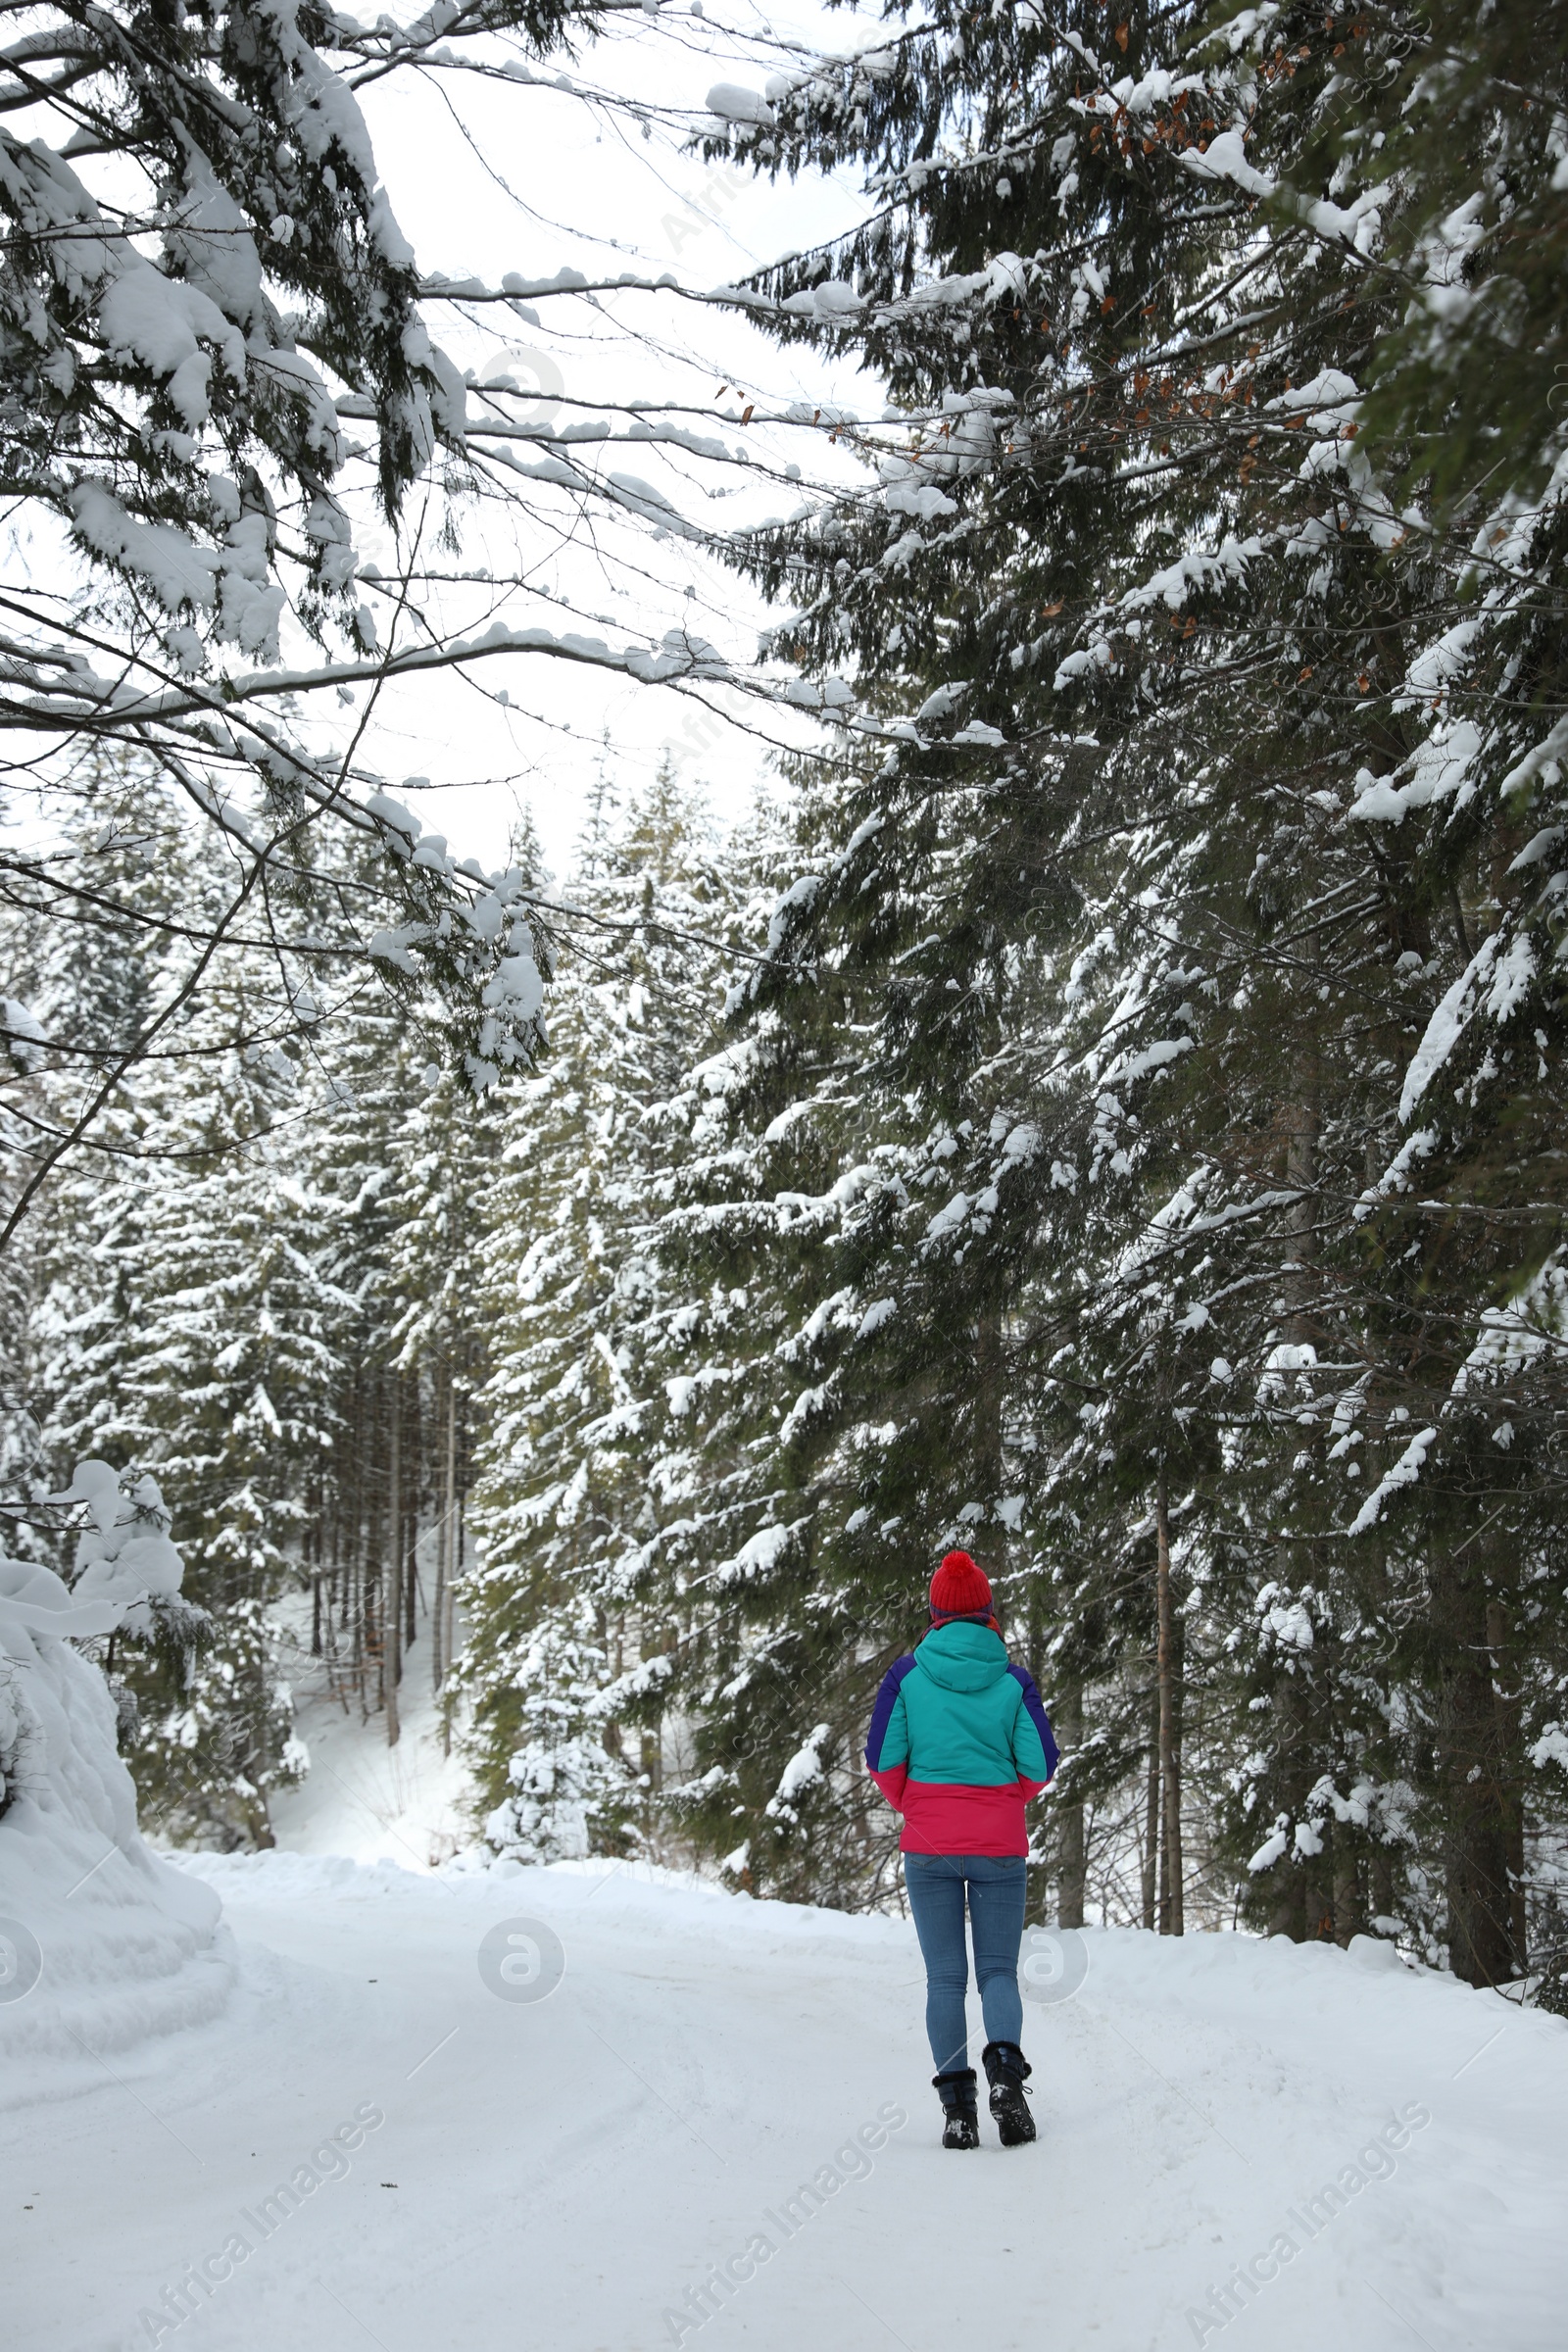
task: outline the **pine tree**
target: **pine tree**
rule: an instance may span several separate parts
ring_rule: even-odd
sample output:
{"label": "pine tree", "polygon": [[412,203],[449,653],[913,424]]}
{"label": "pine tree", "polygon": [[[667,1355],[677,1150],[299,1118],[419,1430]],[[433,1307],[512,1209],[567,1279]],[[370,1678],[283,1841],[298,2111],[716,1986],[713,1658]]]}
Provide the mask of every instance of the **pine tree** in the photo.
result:
{"label": "pine tree", "polygon": [[[308,1080],[289,1056],[255,1034],[266,1022],[266,977],[225,971],[192,1019],[192,1053],[146,1065],[102,1123],[100,1152],[61,1172],[46,1209],[48,1286],[30,1331],[45,1451],[60,1464],[90,1455],[158,1479],[174,1499],[189,1601],[213,1620],[213,1637],[193,1670],[166,1643],[123,1665],[141,1719],[128,1751],[147,1818],[200,1841],[267,1841],[266,1791],[292,1777],[296,1757],[268,1609],[292,1583],[307,1466],[330,1446],[338,1369],[334,1345],[347,1303],[323,1265],[327,1209],[288,1164]],[[38,997],[56,1030],[88,1040],[157,983],[158,935],[123,927],[103,930],[59,975],[37,974]],[[188,905],[197,845],[168,830],[156,844],[161,890]],[[122,844],[101,834],[82,870],[107,885]]]}
{"label": "pine tree", "polygon": [[[291,973],[259,945],[224,957],[191,1019],[187,1050],[150,1058],[121,1084],[91,1155],[57,1172],[34,1222],[39,1273],[16,1340],[57,1481],[83,1454],[164,1482],[189,1568],[185,1592],[208,1629],[201,1643],[117,1642],[127,1702],[126,1749],[149,1820],[197,1842],[269,1842],[268,1795],[305,1765],[290,1720],[288,1606],[310,1589],[312,1636],[345,1698],[387,1707],[392,1565],[413,1558],[416,1527],[437,1520],[434,1414],[418,1409],[439,1369],[421,1298],[440,1314],[463,1277],[451,1184],[477,1200],[486,1116],[462,1078],[429,1062],[437,1008],[413,1023],[394,1019],[380,990],[359,981],[322,1041],[310,983],[326,999],[332,982],[304,956]],[[12,926],[13,969],[56,1034],[97,1049],[162,986],[170,921],[216,888],[209,849],[169,808],[156,835],[126,828],[114,771],[105,770],[77,851],[87,917],[69,954],[52,924]],[[74,1077],[43,1070],[39,1109],[54,1123]],[[434,1154],[420,1120],[435,1079],[446,1140]],[[396,1724],[396,1668],[406,1644],[399,1611],[387,1718]],[[399,1489],[403,1548],[392,1538],[391,1484]],[[303,1003],[311,1005],[304,1054],[293,1032]],[[359,885],[353,866],[319,888]]]}
{"label": "pine tree", "polygon": [[[1517,437],[1494,501],[1453,506],[1454,471],[1399,440],[1439,398],[1472,399],[1489,325],[1446,339],[1491,253],[1464,225],[1537,204],[1549,146],[1487,35],[1466,62],[1464,136],[1480,209],[1436,234],[1457,167],[1406,135],[1404,174],[1384,181],[1377,124],[1432,104],[1431,61],[1465,28],[1401,14],[1247,19],[1209,38],[1191,16],[1101,19],[968,21],[941,12],[876,59],[804,66],[763,122],[729,134],[768,170],[860,159],[881,206],[865,231],[756,281],[773,324],[883,368],[902,433],[861,434],[882,487],[749,545],[758,577],[798,605],[775,640],[821,672],[848,659],[889,757],[820,803],[810,877],[785,895],[750,1030],[747,1189],[722,1211],[725,1234],[795,1228],[753,1366],[756,1446],[771,1421],[796,1497],[768,1508],[787,1573],[756,1608],[800,1623],[807,1592],[888,1642],[911,1555],[987,1521],[1030,1646],[1046,1635],[1071,1707],[1092,1706],[1070,1794],[1131,1807],[1159,1685],[1167,1715],[1157,1783],[1197,1764],[1198,1896],[1217,1912],[1235,1868],[1275,1925],[1347,1936],[1374,1912],[1444,1930],[1453,1966],[1480,1982],[1521,1966],[1524,1650],[1551,1682],[1559,1637],[1523,1572],[1498,1581],[1480,1541],[1501,1512],[1529,1527],[1495,1393],[1503,1357],[1551,1378],[1552,1185],[1540,1148],[1512,1147],[1546,1076],[1555,1006],[1528,932],[1554,898],[1550,841],[1520,824],[1516,800],[1548,772],[1536,709],[1554,707],[1554,657],[1536,618],[1555,568],[1555,506],[1521,506],[1541,445]],[[1460,1121],[1400,1132],[1467,1019]],[[1166,1787],[1163,1913],[1179,1925],[1183,1803]],[[745,1811],[765,1817],[795,1766],[778,1724]],[[858,1836],[853,1777],[841,1748],[834,1833]],[[1531,281],[1538,355],[1551,348],[1543,275]],[[1445,449],[1466,449],[1464,418],[1444,415]],[[1541,1237],[1517,1255],[1528,1196]]]}
{"label": "pine tree", "polygon": [[608,844],[594,831],[567,896],[582,914],[552,992],[549,1060],[514,1091],[490,1200],[483,1302],[495,1366],[474,1403],[482,1430],[472,1514],[478,1556],[463,1592],[472,1631],[457,1679],[473,1703],[472,1754],[490,1812],[486,1835],[502,1850],[533,1858],[621,1846],[645,1839],[662,1767],[660,1694],[671,1630],[666,1612],[640,1605],[661,1525],[680,1492],[681,1385],[660,1384],[668,1330],[687,1310],[653,1245],[694,1112],[687,1073],[711,1033],[721,1000],[722,943],[742,910],[743,892],[665,760]]}

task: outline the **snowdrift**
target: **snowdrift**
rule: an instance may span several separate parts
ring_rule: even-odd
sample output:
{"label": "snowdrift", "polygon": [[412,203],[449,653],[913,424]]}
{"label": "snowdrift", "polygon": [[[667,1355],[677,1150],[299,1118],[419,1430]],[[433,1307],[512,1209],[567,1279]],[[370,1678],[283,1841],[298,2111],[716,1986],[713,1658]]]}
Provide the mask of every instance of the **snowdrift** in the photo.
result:
{"label": "snowdrift", "polygon": [[154,1597],[176,1593],[181,1568],[151,1482],[127,1498],[104,1464],[80,1464],[70,1498],[87,1501],[95,1526],[80,1542],[74,1589],[41,1566],[0,1556],[0,2057],[8,2098],[27,2094],[31,2061],[47,2062],[56,2090],[79,2072],[82,2085],[102,2079],[102,2055],[217,2016],[229,1998],[235,1976],[232,1941],[220,1928],[221,1901],[209,1886],[158,1860],[138,1832],[134,1785],[117,1750],[115,1704],[100,1670],[73,1642],[140,1624]]}

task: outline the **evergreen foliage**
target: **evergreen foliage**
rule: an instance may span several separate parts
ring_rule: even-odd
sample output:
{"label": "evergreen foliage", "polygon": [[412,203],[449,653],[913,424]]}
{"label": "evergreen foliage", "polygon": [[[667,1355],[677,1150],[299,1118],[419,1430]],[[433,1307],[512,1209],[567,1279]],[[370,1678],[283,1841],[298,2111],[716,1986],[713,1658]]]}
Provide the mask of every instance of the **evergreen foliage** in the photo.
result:
{"label": "evergreen foliage", "polygon": [[[269,1843],[268,1795],[307,1763],[293,1730],[286,1655],[307,1591],[312,1646],[325,1655],[345,1700],[383,1708],[395,1732],[397,1682],[423,1604],[449,1653],[450,1594],[417,1591],[416,1529],[435,1527],[443,1559],[461,1504],[468,1432],[447,1408],[455,1380],[471,1384],[473,1246],[490,1116],[461,1076],[429,1062],[429,1020],[403,1020],[373,981],[345,991],[328,1038],[277,1036],[280,975],[265,939],[217,965],[176,1051],[146,1055],[108,1099],[89,1149],[58,1166],[30,1223],[26,1277],[10,1298],[3,1343],[41,1423],[24,1450],[38,1493],[83,1456],[158,1482],[169,1495],[186,1564],[183,1628],[126,1626],[107,1662],[124,1690],[122,1734],[146,1819],[196,1843]],[[103,763],[74,850],[85,914],[74,934],[26,909],[5,928],[8,970],[50,1028],[92,1055],[162,987],[173,921],[222,891],[212,846],[165,794]],[[40,1046],[19,1109],[53,1131],[77,1080],[67,1056]],[[398,1640],[389,1639],[394,1566],[400,1571]],[[317,887],[359,885],[355,864]],[[60,1547],[43,1526],[33,1542],[52,1558]]]}
{"label": "evergreen foliage", "polygon": [[[190,1497],[191,1590],[228,1628],[179,1703],[196,1726],[222,1672],[266,1714],[265,1614],[288,1585],[315,1584],[317,1637],[396,1736],[398,1680],[419,1617],[419,1529],[439,1529],[435,1674],[468,1702],[487,1840],[525,1860],[601,1850],[691,1852],[758,1890],[855,1906],[893,1898],[895,1827],[858,1759],[877,1677],[920,1633],[924,1578],[953,1542],[980,1557],[1067,1751],[1035,1851],[1034,1909],[1329,1936],[1394,1933],[1477,1984],[1561,1974],[1568,1640],[1559,1551],[1568,1420],[1568,1277],[1562,1227],[1564,813],[1562,247],[1568,210],[1567,52],[1514,8],[1036,9],[975,15],[941,1],[856,57],[806,59],[706,142],[771,172],[861,169],[873,209],[855,236],[764,270],[732,299],[774,333],[860,362],[889,387],[881,425],[823,424],[864,459],[863,478],[729,549],[781,609],[769,642],[837,725],[823,758],[793,762],[793,822],[720,846],[669,771],[623,808],[602,765],[548,1008],[548,1050],[479,1114],[429,1054],[416,970],[401,1013],[348,991],[330,1084],[256,1013],[291,1005],[310,956],[205,987],[192,1035],[220,1082],[147,1072],[115,1107],[114,1149],[161,1149],[60,1200],[48,1246],[7,1274],[19,1350],[56,1366],[59,1443],[156,1467]],[[58,1033],[114,1032],[127,860],[153,861],[170,908],[221,888],[207,854],[111,829],[85,856],[88,955],[69,966],[17,918],[18,1000],[72,1003]],[[545,964],[536,854],[523,840],[484,902],[495,1003],[534,1024]],[[48,1120],[59,1068],[23,1010],[7,1014],[17,1120]],[[348,856],[291,884],[290,913],[383,887]],[[151,1004],[171,936],[154,888],[129,960]],[[228,1805],[238,1783],[171,1775],[170,1806]],[[243,1767],[253,1791],[288,1760],[275,1722]],[[488,1072],[527,1053],[496,1031],[471,1040]],[[451,1674],[454,1594],[470,1636]]]}
{"label": "evergreen foliage", "polygon": [[714,1032],[723,998],[723,942],[741,935],[748,911],[747,858],[726,856],[667,761],[611,834],[597,807],[566,898],[583,915],[552,990],[549,1054],[538,1072],[513,1087],[490,1203],[483,1301],[492,1369],[474,1403],[481,1430],[472,1514],[479,1558],[464,1592],[472,1630],[457,1682],[474,1702],[473,1748],[493,1844],[523,1859],[621,1847],[648,1839],[664,1763],[649,1699],[667,1670],[668,1627],[640,1600],[672,1516],[697,1506],[702,1472],[680,1444],[688,1402],[679,1373],[667,1377],[691,1310],[677,1271],[657,1251],[658,1225],[703,1114],[703,1089],[690,1075]]}
{"label": "evergreen foliage", "polygon": [[[864,1829],[852,1732],[886,1656],[908,1640],[917,1562],[962,1532],[998,1573],[1029,1660],[1077,1727],[1048,1863],[1068,1918],[1090,1878],[1168,1925],[1232,1909],[1299,1936],[1396,1921],[1477,1983],[1516,1973],[1556,1864],[1563,1621],[1549,1545],[1561,1423],[1558,899],[1560,433],[1541,398],[1562,326],[1548,257],[1559,228],[1560,54],[1525,88],[1518,23],[1407,11],[1102,14],[935,11],[874,55],[803,68],[725,139],[770,171],[859,161],[877,208],[861,233],[755,281],[781,332],[862,354],[891,383],[890,430],[861,436],[877,486],[751,541],[745,563],[795,607],[776,638],[818,671],[848,663],[889,753],[807,804],[808,875],[787,892],[735,1058],[737,1144],[703,1213],[709,1243],[769,1263],[744,1392],[756,1473],[741,1629],[715,1606],[712,1638],[747,1652],[797,1635],[809,1662],[755,1762],[723,1787],[769,1851],[807,1787],[791,1886],[830,1886]],[[1154,1783],[1184,1775],[1186,1855],[1148,1792],[1157,1682],[1177,1680],[1181,1707]],[[719,1742],[748,1679],[730,1660],[689,1691]],[[1155,1599],[1166,1555],[1180,1601],[1160,1670]],[[698,1547],[723,1582],[740,1556],[714,1529]],[[1502,407],[1483,388],[1511,354]]]}

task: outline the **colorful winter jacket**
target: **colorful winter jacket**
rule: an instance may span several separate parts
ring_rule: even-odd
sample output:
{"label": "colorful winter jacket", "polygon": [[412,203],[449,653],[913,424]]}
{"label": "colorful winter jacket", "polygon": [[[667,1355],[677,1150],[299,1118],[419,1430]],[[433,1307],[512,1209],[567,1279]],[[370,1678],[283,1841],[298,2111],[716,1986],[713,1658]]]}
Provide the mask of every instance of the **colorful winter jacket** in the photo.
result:
{"label": "colorful winter jacket", "polygon": [[1059,1753],[1035,1685],[1024,1667],[1010,1664],[1000,1633],[977,1619],[953,1619],[933,1627],[912,1655],[898,1660],[884,1678],[874,1707],[865,1754],[868,1771],[891,1805],[905,1816],[901,1851],[954,1855],[1022,1856],[1029,1850],[1023,1808],[1054,1775]]}

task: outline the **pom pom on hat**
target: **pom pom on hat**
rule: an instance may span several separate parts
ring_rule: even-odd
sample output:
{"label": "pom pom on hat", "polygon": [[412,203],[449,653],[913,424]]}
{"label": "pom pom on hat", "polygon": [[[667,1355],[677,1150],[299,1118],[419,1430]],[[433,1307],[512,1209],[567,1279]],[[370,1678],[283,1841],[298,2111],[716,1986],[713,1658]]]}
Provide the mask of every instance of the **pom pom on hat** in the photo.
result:
{"label": "pom pom on hat", "polygon": [[931,1582],[929,1595],[932,1617],[968,1616],[992,1611],[993,1606],[992,1589],[985,1576],[967,1552],[956,1549],[946,1555]]}

